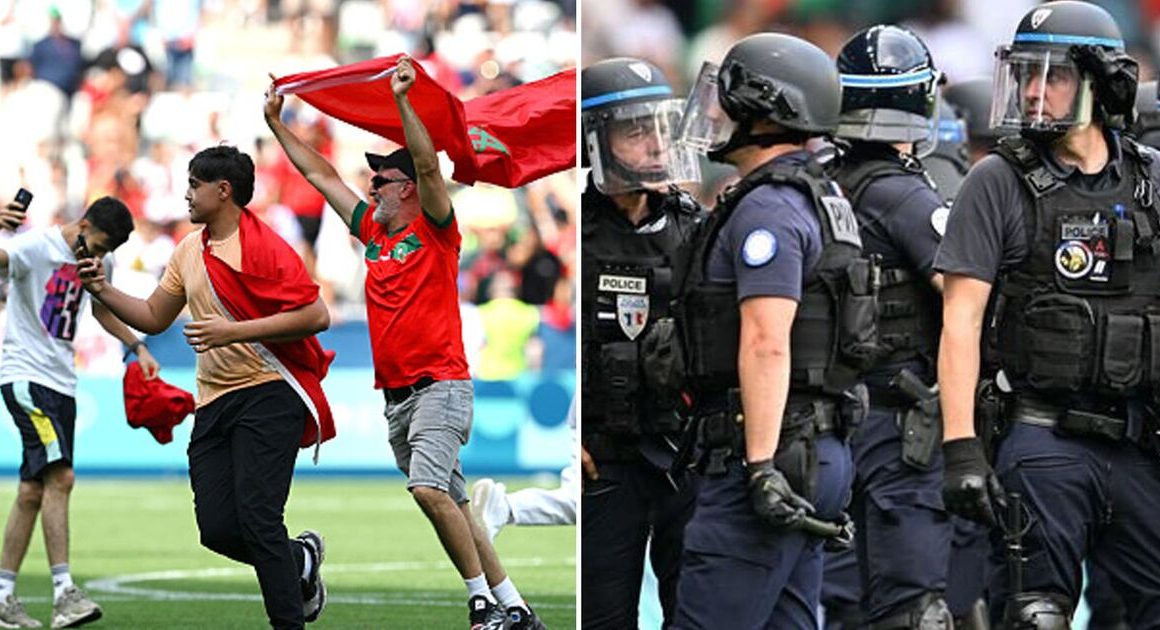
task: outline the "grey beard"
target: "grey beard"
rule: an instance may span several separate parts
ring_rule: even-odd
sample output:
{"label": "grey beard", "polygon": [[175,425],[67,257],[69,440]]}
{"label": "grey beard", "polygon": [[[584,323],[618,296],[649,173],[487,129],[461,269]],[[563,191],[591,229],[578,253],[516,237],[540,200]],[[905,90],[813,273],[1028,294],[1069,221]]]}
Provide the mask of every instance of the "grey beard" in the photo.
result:
{"label": "grey beard", "polygon": [[393,217],[397,214],[398,210],[397,208],[392,209],[387,207],[381,202],[375,207],[372,218],[374,222],[383,225],[387,225]]}

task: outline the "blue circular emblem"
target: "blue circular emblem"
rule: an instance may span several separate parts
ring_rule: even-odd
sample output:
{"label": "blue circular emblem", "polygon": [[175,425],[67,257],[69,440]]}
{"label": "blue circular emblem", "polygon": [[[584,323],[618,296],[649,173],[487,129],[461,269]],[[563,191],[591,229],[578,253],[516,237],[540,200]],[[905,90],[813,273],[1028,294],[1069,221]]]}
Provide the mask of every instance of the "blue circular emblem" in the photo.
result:
{"label": "blue circular emblem", "polygon": [[776,256],[778,249],[778,243],[773,233],[766,229],[761,228],[751,231],[745,238],[742,249],[743,260],[749,267],[756,267],[766,264]]}

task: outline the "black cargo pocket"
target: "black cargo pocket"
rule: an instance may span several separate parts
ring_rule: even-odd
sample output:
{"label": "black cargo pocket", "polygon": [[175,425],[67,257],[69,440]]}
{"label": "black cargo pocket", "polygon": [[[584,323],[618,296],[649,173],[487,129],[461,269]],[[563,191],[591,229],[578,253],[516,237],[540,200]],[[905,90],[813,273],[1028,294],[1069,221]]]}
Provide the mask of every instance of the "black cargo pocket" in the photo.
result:
{"label": "black cargo pocket", "polygon": [[878,326],[878,297],[874,279],[879,274],[876,260],[856,259],[847,268],[848,289],[841,298],[839,339],[841,352],[853,365],[862,369],[868,368],[879,358],[881,351]]}
{"label": "black cargo pocket", "polygon": [[1151,314],[1144,316],[1147,324],[1148,350],[1149,354],[1147,358],[1149,384],[1152,388],[1154,392],[1160,390],[1160,315],[1155,315]]}
{"label": "black cargo pocket", "polygon": [[736,285],[723,285],[703,285],[688,297],[686,305],[691,321],[687,328],[688,340],[686,359],[689,370],[688,376],[700,388],[711,389],[735,386],[740,336],[740,311],[737,301]]}
{"label": "black cargo pocket", "polygon": [[1144,321],[1142,317],[1135,315],[1106,314],[1104,322],[1102,361],[1100,384],[1116,393],[1123,392],[1138,385],[1144,377],[1144,363],[1142,355],[1144,343]]}
{"label": "black cargo pocket", "polygon": [[1024,312],[1026,335],[1022,340],[1028,382],[1033,388],[1041,390],[1064,390],[1076,393],[1092,383],[1092,368],[1096,352],[1094,316],[1089,303],[1084,299],[1064,294],[1049,294],[1034,298],[1028,302]]}
{"label": "black cargo pocket", "polygon": [[601,391],[604,415],[603,430],[610,433],[627,434],[639,434],[638,399],[641,384],[638,369],[638,346],[632,342],[616,342],[604,344],[600,349],[600,373],[596,376],[602,384]]}
{"label": "black cargo pocket", "polygon": [[640,353],[644,384],[651,392],[662,409],[672,409],[677,406],[685,380],[686,369],[683,349],[680,342],[680,337],[675,321],[671,318],[661,318],[652,323],[641,342]]}

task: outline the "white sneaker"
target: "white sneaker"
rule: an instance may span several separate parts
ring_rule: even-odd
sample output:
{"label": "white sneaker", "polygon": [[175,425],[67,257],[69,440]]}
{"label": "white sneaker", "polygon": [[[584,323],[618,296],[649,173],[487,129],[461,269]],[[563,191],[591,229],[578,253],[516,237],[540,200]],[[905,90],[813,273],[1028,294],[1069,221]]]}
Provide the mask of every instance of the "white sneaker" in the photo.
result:
{"label": "white sneaker", "polygon": [[66,588],[62,595],[54,603],[53,607],[52,628],[77,627],[98,620],[102,615],[102,609],[86,595],[83,590],[74,585]]}
{"label": "white sneaker", "polygon": [[9,594],[0,604],[0,628],[39,628],[43,626],[40,621],[30,617],[24,609],[22,604],[13,594]]}
{"label": "white sneaker", "polygon": [[506,486],[502,483],[496,483],[493,479],[485,478],[476,482],[472,487],[471,504],[470,509],[475,519],[486,531],[490,540],[494,541],[503,527],[511,522],[511,510],[506,497]]}

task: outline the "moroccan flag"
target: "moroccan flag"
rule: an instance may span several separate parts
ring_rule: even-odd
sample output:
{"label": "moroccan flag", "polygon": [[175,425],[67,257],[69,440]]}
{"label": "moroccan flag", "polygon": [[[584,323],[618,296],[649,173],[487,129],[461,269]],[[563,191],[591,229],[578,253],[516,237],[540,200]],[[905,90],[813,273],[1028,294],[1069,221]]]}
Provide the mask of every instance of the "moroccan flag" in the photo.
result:
{"label": "moroccan flag", "polygon": [[[300,308],[313,303],[319,295],[319,288],[310,278],[300,257],[281,237],[247,209],[243,209],[240,219],[239,232],[242,251],[241,270],[235,270],[215,255],[209,245],[209,231],[203,231],[203,260],[214,292],[230,316],[237,320],[254,319]],[[272,362],[287,382],[303,400],[315,422],[307,422],[300,443],[301,447],[315,446],[335,436],[333,417],[321,384],[335,355],[333,351],[324,351],[315,335],[294,342],[262,342],[264,358]]]}
{"label": "moroccan flag", "polygon": [[[435,82],[417,61],[415,84],[407,94],[438,150],[446,151],[455,165],[453,180],[469,185],[479,180],[513,189],[548,174],[573,167],[576,161],[575,131],[576,117],[575,69],[569,69],[542,80],[483,96],[464,103]],[[325,113],[402,145],[406,141],[390,85],[390,76],[401,53],[326,70],[289,75],[275,80],[275,87],[281,94],[295,94]]]}

